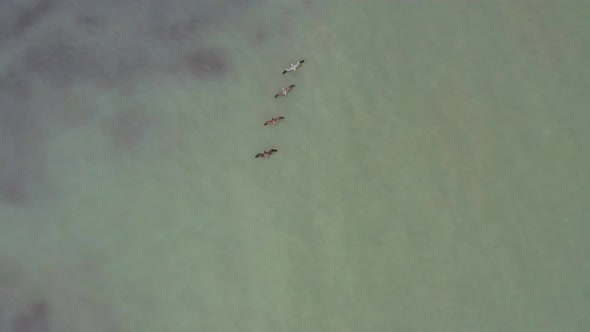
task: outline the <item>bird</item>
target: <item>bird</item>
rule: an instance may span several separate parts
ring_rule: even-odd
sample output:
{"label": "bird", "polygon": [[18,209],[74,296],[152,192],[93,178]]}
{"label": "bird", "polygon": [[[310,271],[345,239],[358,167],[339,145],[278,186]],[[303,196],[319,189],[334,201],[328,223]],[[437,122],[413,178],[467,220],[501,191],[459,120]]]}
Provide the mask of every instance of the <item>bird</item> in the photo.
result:
{"label": "bird", "polygon": [[304,62],[304,60],[299,60],[297,63],[293,64],[293,63],[287,68],[282,72],[282,74],[286,74],[288,72],[293,72],[297,70]]}
{"label": "bird", "polygon": [[264,126],[271,125],[276,125],[278,122],[279,121],[284,119],[284,116],[278,116],[280,117],[272,118],[272,119],[265,122],[264,125]]}
{"label": "bird", "polygon": [[268,158],[274,153],[279,151],[276,149],[271,149],[267,151],[266,150],[262,153],[257,153],[255,157],[256,158]]}
{"label": "bird", "polygon": [[287,96],[291,89],[295,87],[295,84],[292,84],[287,87],[283,88],[282,90],[275,94],[274,98],[276,98],[280,96]]}

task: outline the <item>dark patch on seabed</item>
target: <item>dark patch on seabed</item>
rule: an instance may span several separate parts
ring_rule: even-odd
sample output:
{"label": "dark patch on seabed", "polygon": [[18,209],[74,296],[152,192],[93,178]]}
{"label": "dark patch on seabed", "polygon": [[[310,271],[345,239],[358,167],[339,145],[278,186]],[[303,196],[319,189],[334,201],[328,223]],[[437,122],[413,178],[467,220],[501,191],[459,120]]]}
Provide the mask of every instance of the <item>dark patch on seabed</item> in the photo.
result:
{"label": "dark patch on seabed", "polygon": [[39,0],[29,1],[7,0],[0,3],[0,40],[10,38],[17,38],[29,31],[37,24],[46,18],[49,13],[54,9],[56,2],[55,0]]}
{"label": "dark patch on seabed", "polygon": [[218,50],[210,49],[195,52],[186,56],[186,64],[192,74],[198,77],[215,77],[227,75],[230,70],[230,67],[224,53]]}
{"label": "dark patch on seabed", "polygon": [[[95,295],[102,293],[102,281],[110,279],[102,269],[102,259],[98,256],[85,253],[77,253],[82,257],[71,265],[59,263],[59,268],[46,272],[47,277],[39,283],[34,281],[40,278],[31,278],[32,271],[27,269],[21,260],[0,254],[0,332],[5,332],[98,331],[121,331],[120,317],[109,300]],[[80,290],[64,289],[69,283],[60,278],[66,278],[77,284],[82,283],[89,289]],[[39,269],[35,269],[35,274],[42,273]],[[59,292],[54,291],[59,288]]]}
{"label": "dark patch on seabed", "polygon": [[[91,95],[118,94],[131,96],[138,85],[155,77],[174,76],[180,72],[196,80],[215,80],[227,77],[233,70],[226,50],[219,46],[204,42],[202,36],[209,31],[214,31],[216,26],[259,0],[101,0],[1,0],[0,6],[0,81],[0,205],[26,207],[33,203],[39,192],[46,192],[44,172],[46,142],[55,135],[88,123],[101,111],[92,107]],[[113,117],[103,123],[103,131],[113,143],[113,150],[134,152],[148,129],[153,127],[153,120],[141,114],[141,110],[109,110]],[[79,94],[75,88],[82,85],[96,89],[96,93]],[[42,306],[32,312],[39,314],[45,311]]]}
{"label": "dark patch on seabed", "polygon": [[50,305],[46,299],[35,297],[31,297],[32,289],[31,285],[23,285],[27,282],[22,279],[26,279],[20,266],[17,261],[0,256],[0,331],[5,332],[49,332],[52,330],[50,326]]}
{"label": "dark patch on seabed", "polygon": [[30,184],[39,180],[40,168],[43,162],[41,147],[44,139],[40,125],[36,119],[36,110],[28,105],[31,97],[31,93],[26,80],[14,73],[7,73],[0,77],[0,202],[11,205],[22,206],[26,204],[30,197]]}
{"label": "dark patch on seabed", "polygon": [[43,301],[39,301],[30,304],[23,310],[12,318],[10,326],[13,332],[49,332],[50,330],[48,318],[49,309],[47,303]]}
{"label": "dark patch on seabed", "polygon": [[137,153],[141,143],[148,130],[155,125],[155,119],[149,115],[145,113],[143,109],[136,107],[120,111],[101,122],[101,128],[108,138],[112,145],[113,149],[117,152],[128,155]]}

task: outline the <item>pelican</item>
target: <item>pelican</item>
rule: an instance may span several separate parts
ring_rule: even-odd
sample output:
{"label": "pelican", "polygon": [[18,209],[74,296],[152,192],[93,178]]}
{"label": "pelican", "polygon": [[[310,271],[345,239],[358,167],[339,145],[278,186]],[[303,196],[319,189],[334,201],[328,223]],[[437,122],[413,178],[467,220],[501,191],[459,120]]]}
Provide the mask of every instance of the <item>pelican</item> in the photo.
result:
{"label": "pelican", "polygon": [[297,70],[304,62],[304,60],[299,60],[297,63],[293,64],[293,63],[287,68],[282,72],[282,74],[286,74],[288,72],[293,72]]}
{"label": "pelican", "polygon": [[255,158],[268,158],[274,153],[279,151],[276,149],[271,149],[267,151],[266,150],[262,153],[260,153],[256,154]]}
{"label": "pelican", "polygon": [[280,117],[272,118],[272,119],[265,122],[264,125],[264,126],[271,125],[276,125],[278,122],[279,121],[284,119],[284,116],[278,116]]}
{"label": "pelican", "polygon": [[295,84],[292,84],[287,87],[284,88],[279,92],[275,94],[274,98],[276,98],[280,96],[287,96],[291,89],[295,87]]}

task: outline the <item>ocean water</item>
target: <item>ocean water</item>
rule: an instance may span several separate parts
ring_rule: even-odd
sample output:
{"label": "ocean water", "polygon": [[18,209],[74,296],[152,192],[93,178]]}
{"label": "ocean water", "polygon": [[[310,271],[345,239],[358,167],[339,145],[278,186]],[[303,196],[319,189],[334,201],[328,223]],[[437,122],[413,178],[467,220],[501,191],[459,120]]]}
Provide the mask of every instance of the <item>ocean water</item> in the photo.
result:
{"label": "ocean water", "polygon": [[[588,331],[590,269],[588,236],[590,229],[590,112],[590,82],[589,3],[582,1],[351,1],[187,1],[3,1],[0,10],[0,332],[105,331]],[[306,63],[297,72],[281,75],[284,66],[303,58]],[[280,150],[268,160],[254,159],[255,154],[271,147]],[[272,98],[280,87],[297,84],[288,97]],[[286,121],[264,128],[265,121],[282,114]]]}

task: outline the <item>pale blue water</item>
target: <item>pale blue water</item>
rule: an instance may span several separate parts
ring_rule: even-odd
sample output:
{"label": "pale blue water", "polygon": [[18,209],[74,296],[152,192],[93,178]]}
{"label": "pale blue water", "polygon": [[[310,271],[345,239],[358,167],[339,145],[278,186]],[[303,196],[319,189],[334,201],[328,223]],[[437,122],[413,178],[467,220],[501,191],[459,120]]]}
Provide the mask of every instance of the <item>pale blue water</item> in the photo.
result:
{"label": "pale blue water", "polygon": [[[0,3],[0,157],[0,332],[95,331],[585,331],[589,329],[590,246],[586,239],[589,229],[589,85],[588,3],[579,1],[538,3],[501,1],[479,4],[462,1],[342,1],[337,4],[320,1],[207,1],[77,2],[52,0]],[[282,68],[299,59],[307,60],[301,70],[281,76]],[[289,97],[271,98],[282,86],[297,84]],[[268,160],[254,159],[255,153],[271,148],[280,150]],[[280,114],[287,118],[279,126],[263,127],[263,122]]]}

